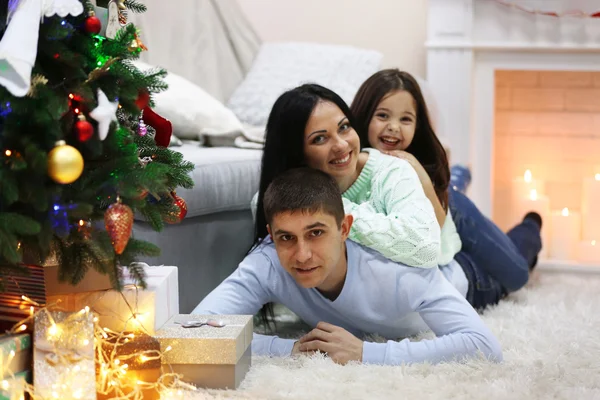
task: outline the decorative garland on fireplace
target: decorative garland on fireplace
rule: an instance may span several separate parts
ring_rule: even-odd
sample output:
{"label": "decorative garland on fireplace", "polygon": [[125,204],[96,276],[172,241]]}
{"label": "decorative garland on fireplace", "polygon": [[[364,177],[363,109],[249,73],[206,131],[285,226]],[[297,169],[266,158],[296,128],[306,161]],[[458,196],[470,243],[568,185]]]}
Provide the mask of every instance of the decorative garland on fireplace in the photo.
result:
{"label": "decorative garland on fireplace", "polygon": [[587,13],[581,10],[569,10],[561,12],[549,11],[540,10],[527,7],[509,1],[503,0],[494,0],[498,3],[508,7],[519,9],[519,10],[530,14],[543,15],[560,18],[565,16],[569,17],[592,18],[600,18],[600,11],[593,13]]}

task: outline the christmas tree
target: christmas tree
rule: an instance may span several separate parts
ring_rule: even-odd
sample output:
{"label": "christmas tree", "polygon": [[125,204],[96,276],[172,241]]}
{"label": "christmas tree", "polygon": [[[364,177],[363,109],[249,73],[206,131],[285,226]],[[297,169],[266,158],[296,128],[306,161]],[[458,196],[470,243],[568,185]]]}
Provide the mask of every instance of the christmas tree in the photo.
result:
{"label": "christmas tree", "polygon": [[[26,273],[25,260],[36,260],[41,264],[52,254],[58,261],[60,278],[75,285],[93,268],[110,276],[115,288],[119,290],[122,268],[126,268],[144,286],[143,270],[131,263],[141,256],[156,256],[160,252],[156,246],[131,237],[134,212],[144,216],[157,231],[166,223],[178,223],[186,211],[185,202],[174,193],[177,187],[190,188],[193,184],[188,174],[194,167],[178,153],[167,148],[170,136],[170,123],[152,112],[152,94],[165,89],[163,70],[140,71],[132,63],[145,48],[135,25],[126,23],[127,11],[144,12],[146,7],[132,0],[113,1],[117,15],[112,15],[110,6],[108,22],[101,22],[94,12],[94,5],[86,0],[40,1],[13,0],[3,1],[0,52],[0,277]],[[98,35],[104,24],[111,24],[104,36]],[[34,55],[27,69],[27,54]]]}

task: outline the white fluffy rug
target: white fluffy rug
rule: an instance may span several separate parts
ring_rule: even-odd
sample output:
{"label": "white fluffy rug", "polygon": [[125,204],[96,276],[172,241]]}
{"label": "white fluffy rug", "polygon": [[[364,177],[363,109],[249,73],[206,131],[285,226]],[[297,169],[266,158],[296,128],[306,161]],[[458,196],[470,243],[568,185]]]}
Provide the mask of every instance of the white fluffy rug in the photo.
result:
{"label": "white fluffy rug", "polygon": [[191,397],[197,399],[403,399],[537,399],[600,399],[600,275],[569,275],[544,273],[532,280],[528,287],[512,295],[497,306],[484,312],[483,319],[499,339],[503,347],[504,361],[501,365],[476,360],[465,364],[451,363],[439,365],[417,365],[402,367],[353,365],[341,366],[321,356],[282,359],[278,358],[253,358],[253,366],[238,391],[202,391]]}

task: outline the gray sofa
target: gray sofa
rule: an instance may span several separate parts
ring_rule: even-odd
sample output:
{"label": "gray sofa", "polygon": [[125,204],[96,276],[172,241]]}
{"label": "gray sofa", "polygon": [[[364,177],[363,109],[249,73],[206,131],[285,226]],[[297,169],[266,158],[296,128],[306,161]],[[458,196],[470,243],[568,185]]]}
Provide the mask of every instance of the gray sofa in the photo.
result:
{"label": "gray sofa", "polygon": [[192,174],[196,186],[190,190],[178,190],[177,194],[187,202],[188,210],[186,218],[179,224],[167,225],[163,231],[156,233],[145,221],[135,221],[134,234],[136,238],[146,240],[161,247],[161,257],[143,260],[153,265],[172,265],[178,267],[180,313],[188,313],[215,287],[234,270],[252,245],[254,228],[250,206],[251,198],[258,189],[261,151],[226,147],[204,148],[197,143],[186,142],[183,146],[172,149],[182,153],[186,159],[195,163],[196,167]]}
{"label": "gray sofa", "polygon": [[[177,190],[177,194],[185,200],[188,206],[187,217],[179,224],[166,226],[162,232],[155,232],[142,220],[135,220],[134,237],[157,244],[161,249],[160,257],[143,260],[153,265],[171,265],[178,266],[180,313],[188,313],[215,287],[236,268],[252,244],[253,228],[250,207],[251,198],[258,189],[261,151],[228,147],[202,147],[198,141],[184,141],[183,146],[172,148],[197,166],[192,175],[196,186],[191,190]],[[149,50],[141,55],[142,60],[152,65],[158,65],[189,80],[202,88],[224,104],[244,78],[260,45],[260,40],[246,19],[235,0],[178,0],[178,6],[159,0],[147,0],[148,13],[130,15],[131,19],[143,33],[143,39]]]}

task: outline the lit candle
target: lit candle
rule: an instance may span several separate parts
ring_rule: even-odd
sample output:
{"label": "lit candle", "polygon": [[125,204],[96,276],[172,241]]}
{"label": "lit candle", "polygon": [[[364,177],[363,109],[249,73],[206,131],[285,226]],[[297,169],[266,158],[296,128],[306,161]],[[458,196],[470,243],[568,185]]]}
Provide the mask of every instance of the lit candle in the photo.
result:
{"label": "lit candle", "polygon": [[515,213],[513,217],[516,222],[522,220],[526,213],[533,211],[539,213],[543,220],[541,236],[543,248],[539,255],[539,258],[547,258],[547,252],[548,244],[547,239],[548,223],[544,223],[544,221],[548,221],[550,214],[550,202],[548,197],[540,195],[539,194],[536,189],[531,189],[528,196],[521,199],[514,206]]}
{"label": "lit candle", "polygon": [[563,260],[575,260],[577,256],[577,245],[580,240],[581,219],[579,213],[575,212],[571,212],[567,207],[560,211],[556,211],[552,213],[551,226],[550,257],[554,259]]}
{"label": "lit candle", "polygon": [[600,240],[600,173],[597,173],[594,178],[586,178],[583,183],[582,198],[582,206],[581,210],[582,214],[582,238],[587,241],[596,240]]}
{"label": "lit candle", "polygon": [[545,187],[544,182],[533,178],[531,170],[527,169],[522,177],[514,178],[512,185],[512,189],[513,199],[519,199],[524,198],[529,196],[531,190],[536,190],[539,195],[544,194]]}
{"label": "lit candle", "polygon": [[600,263],[600,244],[595,240],[586,241],[579,242],[578,254],[577,261],[584,263]]}
{"label": "lit candle", "polygon": [[543,195],[544,193],[544,182],[539,180],[534,179],[531,170],[527,169],[523,175],[524,176],[513,179],[511,186],[511,202],[510,206],[513,223],[517,223],[521,221],[524,216],[522,213],[522,209],[519,208],[519,204],[525,199],[530,197],[531,190],[535,190],[538,196]]}

